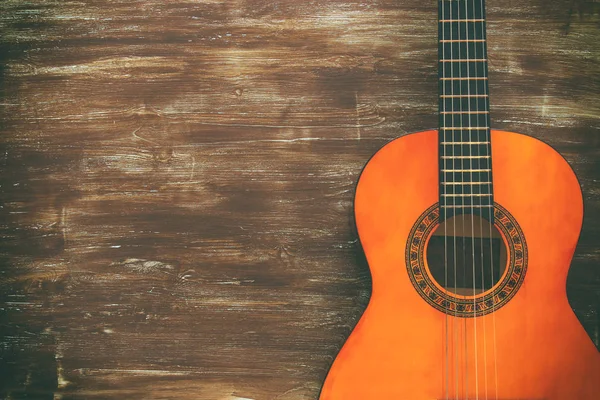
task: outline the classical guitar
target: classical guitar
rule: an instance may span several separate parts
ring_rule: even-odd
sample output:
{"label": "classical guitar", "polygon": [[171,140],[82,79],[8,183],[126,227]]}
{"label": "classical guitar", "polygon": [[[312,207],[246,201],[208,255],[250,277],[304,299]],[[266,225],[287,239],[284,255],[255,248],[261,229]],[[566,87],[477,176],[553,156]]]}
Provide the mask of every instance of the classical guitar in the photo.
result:
{"label": "classical guitar", "polygon": [[360,239],[372,273],[372,294],[368,307],[332,365],[321,392],[319,400],[439,400],[443,399],[548,400],[600,400],[600,354],[572,311],[566,296],[566,278],[583,219],[582,193],[575,175],[565,160],[554,149],[532,137],[490,129],[484,0],[439,0],[439,129],[406,135],[389,143],[374,155],[363,170],[356,189],[355,218]]}

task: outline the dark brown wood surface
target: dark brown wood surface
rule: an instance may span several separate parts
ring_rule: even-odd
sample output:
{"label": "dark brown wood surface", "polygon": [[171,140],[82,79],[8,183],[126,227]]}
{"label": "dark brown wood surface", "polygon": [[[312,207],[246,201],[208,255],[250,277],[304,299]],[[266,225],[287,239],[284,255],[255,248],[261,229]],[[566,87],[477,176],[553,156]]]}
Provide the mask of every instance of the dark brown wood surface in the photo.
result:
{"label": "dark brown wood surface", "polygon": [[[327,369],[369,300],[370,280],[353,224],[352,204],[355,185],[363,165],[376,150],[396,136],[437,126],[437,3],[419,0],[309,1],[159,1],[91,0],[85,1],[5,0],[0,3],[0,180],[2,241],[0,245],[0,397],[8,399],[131,399],[282,400],[316,399]],[[488,28],[493,127],[540,137],[560,151],[579,175],[585,199],[585,222],[568,281],[569,301],[594,342],[599,345],[600,271],[600,31],[599,2],[579,0],[488,0]]]}

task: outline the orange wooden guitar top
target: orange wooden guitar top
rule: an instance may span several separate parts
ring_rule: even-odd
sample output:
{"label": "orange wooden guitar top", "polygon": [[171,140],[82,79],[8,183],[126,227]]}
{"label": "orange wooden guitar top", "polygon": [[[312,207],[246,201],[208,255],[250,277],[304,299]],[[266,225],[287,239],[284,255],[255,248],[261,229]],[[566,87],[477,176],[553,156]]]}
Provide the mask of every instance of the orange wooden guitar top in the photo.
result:
{"label": "orange wooden guitar top", "polygon": [[515,295],[505,306],[485,316],[470,318],[453,317],[435,309],[421,298],[409,280],[405,260],[406,242],[411,228],[422,213],[439,200],[438,131],[426,131],[405,136],[391,142],[374,155],[365,168],[358,183],[355,201],[355,216],[360,239],[371,270],[373,287],[369,305],[330,369],[319,400],[435,400],[439,399],[558,400],[600,400],[600,354],[573,313],[566,296],[566,277],[582,225],[583,207],[581,191],[575,175],[565,160],[551,147],[536,139],[515,133],[492,131],[494,200],[512,214],[522,229],[528,245],[528,269],[522,285]]}

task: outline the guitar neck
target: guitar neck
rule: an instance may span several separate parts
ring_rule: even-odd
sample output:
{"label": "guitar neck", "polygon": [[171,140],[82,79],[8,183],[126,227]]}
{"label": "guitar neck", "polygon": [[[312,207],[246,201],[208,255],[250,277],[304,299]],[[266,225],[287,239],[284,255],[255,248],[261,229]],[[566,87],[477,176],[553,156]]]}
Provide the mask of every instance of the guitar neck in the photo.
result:
{"label": "guitar neck", "polygon": [[491,158],[488,72],[485,13],[485,5],[483,0],[439,0],[439,144],[440,166],[440,195],[441,217],[445,218],[467,212],[481,215],[492,220],[493,196]]}

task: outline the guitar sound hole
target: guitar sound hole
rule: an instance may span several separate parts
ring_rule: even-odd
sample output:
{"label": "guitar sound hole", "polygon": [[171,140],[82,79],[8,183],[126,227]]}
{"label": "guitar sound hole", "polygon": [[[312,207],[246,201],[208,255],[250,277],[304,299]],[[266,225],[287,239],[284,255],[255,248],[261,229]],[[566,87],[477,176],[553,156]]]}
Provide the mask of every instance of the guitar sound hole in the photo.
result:
{"label": "guitar sound hole", "polygon": [[482,217],[467,214],[453,217],[447,220],[437,227],[430,238],[426,252],[429,271],[434,280],[441,286],[452,293],[465,296],[473,296],[487,291],[497,284],[502,276],[507,264],[507,250],[499,230]]}

